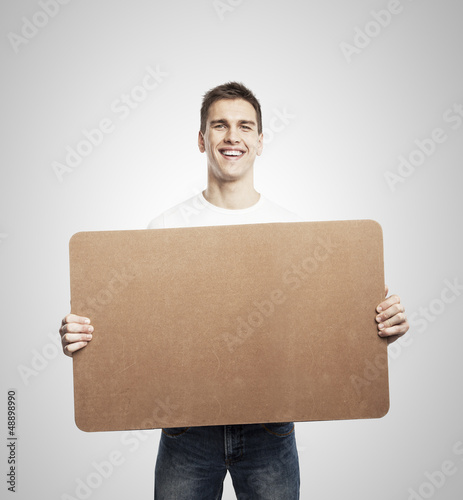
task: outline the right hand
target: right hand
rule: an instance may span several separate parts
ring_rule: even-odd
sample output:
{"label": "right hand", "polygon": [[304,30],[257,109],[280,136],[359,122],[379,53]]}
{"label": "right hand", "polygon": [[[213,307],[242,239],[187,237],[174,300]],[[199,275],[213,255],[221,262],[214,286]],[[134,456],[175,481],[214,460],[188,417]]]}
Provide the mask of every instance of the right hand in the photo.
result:
{"label": "right hand", "polygon": [[90,323],[90,319],[85,317],[78,316],[74,314],[69,314],[63,318],[61,326],[59,330],[64,354],[68,356],[72,357],[73,353],[85,347],[92,338],[93,327]]}

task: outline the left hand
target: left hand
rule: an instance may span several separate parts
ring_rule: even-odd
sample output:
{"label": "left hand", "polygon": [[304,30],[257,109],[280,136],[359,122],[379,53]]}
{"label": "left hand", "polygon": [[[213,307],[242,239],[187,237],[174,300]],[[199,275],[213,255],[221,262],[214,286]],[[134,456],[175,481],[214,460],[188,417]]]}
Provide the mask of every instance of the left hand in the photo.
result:
{"label": "left hand", "polygon": [[386,299],[377,306],[377,313],[376,320],[378,324],[378,336],[387,338],[389,343],[393,342],[406,333],[409,329],[409,324],[407,318],[404,313],[405,309],[403,305],[400,302],[400,297],[393,295],[387,298],[388,290],[387,284],[385,290]]}

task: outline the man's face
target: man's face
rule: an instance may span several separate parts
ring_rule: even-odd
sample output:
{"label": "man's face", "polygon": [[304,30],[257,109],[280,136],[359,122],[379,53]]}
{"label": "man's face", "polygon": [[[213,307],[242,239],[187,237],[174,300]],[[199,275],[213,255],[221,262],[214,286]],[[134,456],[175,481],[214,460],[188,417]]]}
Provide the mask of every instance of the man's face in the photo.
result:
{"label": "man's face", "polygon": [[248,102],[242,99],[222,99],[212,104],[209,109],[205,133],[199,132],[198,146],[201,152],[206,152],[209,172],[220,181],[232,181],[237,180],[252,172],[253,166],[256,156],[261,154],[263,146],[263,134],[258,134],[257,117],[254,107]]}

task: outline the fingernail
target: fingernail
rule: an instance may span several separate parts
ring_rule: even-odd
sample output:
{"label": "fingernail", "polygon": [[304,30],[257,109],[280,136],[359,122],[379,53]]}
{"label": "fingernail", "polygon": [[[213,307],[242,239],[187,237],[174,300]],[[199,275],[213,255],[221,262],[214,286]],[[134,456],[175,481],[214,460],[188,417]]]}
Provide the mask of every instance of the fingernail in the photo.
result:
{"label": "fingernail", "polygon": [[89,324],[90,323],[90,319],[86,318],[85,317],[84,322],[85,324]]}
{"label": "fingernail", "polygon": [[376,319],[379,323],[381,321],[381,317],[379,314],[376,318]]}
{"label": "fingernail", "polygon": [[378,328],[381,329],[385,328],[384,327],[384,324],[382,323],[380,324],[379,324]]}
{"label": "fingernail", "polygon": [[382,311],[382,307],[378,306],[377,309],[378,312],[381,312]]}
{"label": "fingernail", "polygon": [[92,335],[88,334],[87,333],[86,338],[87,340],[91,340],[92,339]]}
{"label": "fingernail", "polygon": [[91,334],[94,330],[93,326],[90,326],[88,329],[88,330]]}

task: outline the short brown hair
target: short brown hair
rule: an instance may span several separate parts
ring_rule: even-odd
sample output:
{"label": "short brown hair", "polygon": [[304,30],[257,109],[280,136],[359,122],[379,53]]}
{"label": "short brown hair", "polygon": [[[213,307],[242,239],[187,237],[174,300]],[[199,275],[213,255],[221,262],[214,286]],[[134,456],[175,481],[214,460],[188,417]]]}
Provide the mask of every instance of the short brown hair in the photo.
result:
{"label": "short brown hair", "polygon": [[256,111],[258,132],[260,135],[262,132],[262,116],[260,104],[253,92],[241,83],[237,82],[228,82],[213,88],[206,92],[203,97],[200,116],[200,129],[203,134],[206,129],[208,113],[210,106],[215,102],[222,99],[243,99],[250,103]]}

